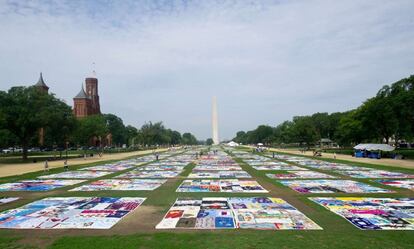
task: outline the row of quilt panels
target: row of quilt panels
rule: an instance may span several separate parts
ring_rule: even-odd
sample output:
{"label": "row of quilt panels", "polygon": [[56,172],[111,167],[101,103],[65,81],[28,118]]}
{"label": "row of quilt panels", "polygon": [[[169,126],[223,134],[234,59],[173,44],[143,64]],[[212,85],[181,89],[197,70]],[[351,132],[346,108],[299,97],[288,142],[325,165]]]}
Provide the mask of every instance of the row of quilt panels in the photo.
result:
{"label": "row of quilt panels", "polygon": [[[280,230],[284,229],[297,230],[316,230],[323,229],[291,205],[280,198],[262,197],[241,197],[221,198],[215,197],[213,198],[187,199],[177,199],[160,223],[155,228],[160,229],[263,229]],[[0,213],[0,228],[19,229],[109,229],[128,214],[136,209],[144,202],[145,198],[135,197],[54,197],[35,201],[19,208],[8,210]],[[414,198],[377,198],[355,197],[313,197],[309,199],[342,217],[358,228],[364,230],[414,230]],[[1,203],[13,201],[17,198],[0,198]]]}
{"label": "row of quilt panels", "polygon": [[156,229],[233,229],[237,228],[258,229],[290,229],[294,230],[321,229],[319,226],[295,208],[283,200],[278,198],[260,197],[249,197],[243,198],[239,197],[225,198],[216,197],[212,198],[207,198],[195,199],[177,199],[160,223],[156,227]]}
{"label": "row of quilt panels", "polygon": [[[0,184],[0,191],[46,191],[77,184],[84,182],[86,180],[72,180],[75,179],[91,179],[104,176],[110,174],[114,171],[125,170],[127,165],[123,163],[110,164],[91,167],[75,171],[70,171],[42,176],[35,180],[26,180],[10,183]],[[75,189],[78,191],[108,190],[151,190],[155,189],[165,182],[165,180],[139,179],[106,179],[93,182],[87,185]],[[176,176],[183,170],[184,166],[152,165],[148,165],[139,168],[126,176],[125,174],[117,177],[118,178],[168,178]],[[191,161],[190,156],[180,156],[180,162],[184,162],[186,160]]]}
{"label": "row of quilt panels", "polygon": [[414,178],[414,175],[400,172],[383,170],[380,170],[372,168],[357,166],[340,163],[336,163],[317,160],[300,157],[283,155],[278,155],[278,157],[282,157],[285,161],[292,162],[304,166],[321,170],[332,171],[336,173],[340,174],[354,178],[390,178],[394,179],[403,178]]}
{"label": "row of quilt panels", "polygon": [[[156,227],[158,229],[232,229],[237,228],[278,230],[285,229],[298,230],[323,229],[294,207],[283,200],[278,198],[260,197],[232,197],[229,198],[177,199],[163,219]],[[355,226],[363,230],[414,230],[414,198],[376,198],[354,197],[314,197],[309,199],[346,219],[348,221]]]}
{"label": "row of quilt panels", "polygon": [[[300,193],[387,193],[392,191],[349,180],[297,180],[295,181],[280,181],[280,183]],[[201,179],[199,180],[184,180],[177,190],[177,192],[268,192],[255,181],[251,180],[226,179],[218,180],[213,180]],[[83,185],[70,191],[87,191],[110,190],[154,190],[166,182],[166,179],[102,179]],[[64,180],[46,179],[44,180],[25,180],[17,182],[1,184],[0,191],[48,191],[58,188],[70,186],[84,182],[83,180]],[[403,180],[377,180],[376,182],[389,186],[414,190],[414,180],[409,179]]]}

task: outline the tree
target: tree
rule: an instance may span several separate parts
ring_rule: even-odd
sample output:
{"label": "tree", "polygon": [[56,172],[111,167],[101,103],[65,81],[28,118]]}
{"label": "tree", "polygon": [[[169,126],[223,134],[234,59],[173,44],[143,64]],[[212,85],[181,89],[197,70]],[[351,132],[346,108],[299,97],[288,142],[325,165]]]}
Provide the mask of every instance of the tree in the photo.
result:
{"label": "tree", "polygon": [[135,140],[138,135],[138,129],[130,125],[128,125],[125,127],[127,140],[128,141],[128,145],[134,145],[136,141]]}
{"label": "tree", "polygon": [[186,145],[194,145],[198,144],[196,137],[193,134],[189,133],[184,133],[182,136],[182,143]]}
{"label": "tree", "polygon": [[106,121],[103,115],[94,115],[86,117],[83,118],[79,120],[79,123],[76,130],[74,134],[74,141],[79,145],[86,146],[84,145],[89,145],[93,139],[97,139],[102,138],[107,135],[109,131],[107,127]]}
{"label": "tree", "polygon": [[293,118],[293,122],[294,122],[292,129],[293,129],[293,135],[295,142],[297,142],[301,144],[299,145],[305,144],[309,146],[317,140],[317,132],[311,117],[307,116],[298,116]]}
{"label": "tree", "polygon": [[70,140],[70,137],[73,133],[76,128],[77,124],[77,120],[72,113],[72,109],[67,105],[63,102],[54,100],[56,101],[54,109],[49,111],[50,119],[54,121],[49,123],[43,127],[44,131],[44,140],[45,145],[52,146],[57,145],[62,147],[66,147],[66,143]]}
{"label": "tree", "polygon": [[257,127],[250,136],[250,139],[252,143],[261,143],[268,144],[272,141],[273,137],[273,128],[267,125],[261,125]]}
{"label": "tree", "polygon": [[0,100],[1,104],[0,109],[1,116],[0,118],[3,128],[13,135],[16,140],[16,143],[22,146],[23,151],[22,155],[23,159],[27,159],[27,151],[31,141],[38,135],[40,129],[44,128],[53,133],[62,127],[72,122],[71,108],[51,94],[40,91],[35,87],[13,87],[6,93],[2,92],[0,95]]}
{"label": "tree", "polygon": [[364,128],[368,129],[369,133],[374,135],[372,136],[377,139],[378,142],[382,142],[383,138],[388,144],[390,136],[394,135],[397,130],[398,126],[398,122],[389,99],[381,96],[377,96],[367,100],[360,108],[362,124]]}
{"label": "tree", "polygon": [[122,144],[126,144],[127,142],[127,130],[121,118],[113,114],[103,114],[103,116],[107,125],[107,127],[112,136],[112,142],[119,146]]}
{"label": "tree", "polygon": [[208,138],[205,143],[207,144],[205,145],[209,145],[209,146],[213,144],[214,142],[212,138]]}
{"label": "tree", "polygon": [[241,144],[246,144],[248,143],[247,139],[248,139],[246,134],[247,133],[243,131],[239,131],[238,133],[237,131],[236,137],[232,139],[234,141]]}
{"label": "tree", "polygon": [[361,142],[364,138],[363,124],[360,120],[358,110],[354,110],[349,112],[340,119],[338,127],[336,132],[335,133],[335,138],[340,144],[345,145],[357,144]]}
{"label": "tree", "polygon": [[180,133],[180,132],[173,130],[169,130],[169,135],[171,139],[171,144],[173,145],[177,145],[181,143],[182,137]]}

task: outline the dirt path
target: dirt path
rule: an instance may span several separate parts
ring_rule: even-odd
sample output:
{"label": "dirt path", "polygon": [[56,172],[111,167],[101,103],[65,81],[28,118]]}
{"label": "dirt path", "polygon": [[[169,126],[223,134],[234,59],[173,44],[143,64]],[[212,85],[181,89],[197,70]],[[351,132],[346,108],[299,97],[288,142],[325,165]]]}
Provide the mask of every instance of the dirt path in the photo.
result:
{"label": "dirt path", "polygon": [[[393,167],[399,167],[411,169],[414,169],[414,160],[404,160],[386,159],[386,158],[378,160],[374,159],[364,158],[356,158],[349,155],[336,154],[336,159],[349,161],[354,162],[359,162],[363,163],[381,165]],[[271,151],[289,153],[291,154],[311,156],[313,155],[313,151],[307,151],[303,153],[296,149],[280,149],[270,148],[267,150]],[[332,153],[322,153],[322,158],[329,158],[333,160],[334,156]]]}
{"label": "dirt path", "polygon": [[[147,150],[143,151],[139,151],[122,153],[107,154],[103,154],[102,157],[97,156],[84,158],[80,158],[68,159],[69,166],[80,165],[98,162],[112,160],[121,160],[129,157],[141,155],[151,153],[154,151],[152,150]],[[9,176],[25,174],[26,173],[40,171],[44,169],[44,162],[40,162],[36,163],[32,163],[10,164],[0,164],[0,177],[4,177]],[[48,164],[50,168],[56,168],[63,167],[63,161],[52,161]],[[168,149],[158,149],[159,152],[165,151]]]}

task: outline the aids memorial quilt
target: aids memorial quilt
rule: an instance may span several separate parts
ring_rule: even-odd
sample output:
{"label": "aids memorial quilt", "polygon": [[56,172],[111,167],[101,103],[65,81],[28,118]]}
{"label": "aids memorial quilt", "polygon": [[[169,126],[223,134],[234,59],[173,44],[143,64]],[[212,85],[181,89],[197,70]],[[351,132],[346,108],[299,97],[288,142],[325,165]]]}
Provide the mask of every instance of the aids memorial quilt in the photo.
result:
{"label": "aids memorial quilt", "polygon": [[124,197],[120,198],[106,197],[55,197],[53,198],[47,198],[33,202],[22,207],[5,211],[0,214],[0,228],[23,229],[109,229],[127,215],[138,207],[144,202],[145,198],[133,197]]}
{"label": "aids memorial quilt", "polygon": [[84,182],[84,180],[57,180],[47,179],[45,180],[25,180],[17,182],[11,183],[0,184],[0,191],[47,191],[51,190]]}
{"label": "aids memorial quilt", "polygon": [[133,191],[131,190],[138,191],[146,190],[148,191],[153,190],[159,187],[166,182],[166,180],[160,179],[106,179],[102,180],[99,180],[76,188],[69,191],[97,191],[110,190],[129,191]]}
{"label": "aids memorial quilt", "polygon": [[403,188],[409,189],[414,191],[414,179],[407,179],[403,180],[377,180],[375,181],[385,185],[394,187]]}
{"label": "aids memorial quilt", "polygon": [[163,219],[156,227],[156,229],[234,229],[238,228],[245,229],[268,229],[272,230],[283,229],[292,229],[296,230],[311,229],[321,229],[318,225],[304,215],[292,206],[281,199],[277,198],[258,197],[240,198],[219,198],[188,199],[178,199],[166,214]]}
{"label": "aids memorial quilt", "polygon": [[134,170],[120,175],[114,178],[172,178],[177,176],[182,172],[180,171],[144,171]]}
{"label": "aids memorial quilt", "polygon": [[389,193],[394,191],[392,191],[372,186],[362,183],[350,180],[280,180],[279,182],[288,187],[300,193]]}
{"label": "aids memorial quilt", "polygon": [[309,169],[298,167],[299,166],[284,165],[280,166],[276,165],[261,165],[259,166],[252,166],[254,169],[259,170],[264,170],[262,171],[269,170],[281,170],[285,171],[290,170],[300,170],[305,171]]}
{"label": "aids memorial quilt", "polygon": [[175,192],[219,192],[242,193],[266,193],[269,192],[265,189],[255,181],[249,180],[226,179],[224,180],[208,180],[202,179],[204,180],[184,180],[182,184],[178,188]]}
{"label": "aids memorial quilt", "polygon": [[83,168],[78,170],[100,171],[107,171],[116,172],[126,170],[135,167],[134,165],[128,164],[116,164],[112,165],[104,165],[89,167]]}
{"label": "aids memorial quilt", "polygon": [[84,170],[86,171],[70,171],[54,174],[46,175],[38,177],[38,178],[43,179],[60,179],[58,178],[65,179],[90,179],[104,176],[110,174],[112,174],[112,172],[104,171],[88,171]]}
{"label": "aids memorial quilt", "polygon": [[0,197],[0,205],[8,203],[15,201],[19,199],[18,197]]}
{"label": "aids memorial quilt", "polygon": [[359,171],[335,171],[338,173],[355,178],[409,178],[414,179],[414,175],[407,174],[398,172],[394,172],[382,170],[375,170],[361,171],[357,170]]}
{"label": "aids memorial quilt", "polygon": [[287,173],[273,174],[266,174],[266,176],[272,179],[304,179],[308,178],[309,179],[328,178],[336,178],[336,177],[326,174],[314,171],[288,171]]}
{"label": "aids memorial quilt", "polygon": [[221,165],[198,165],[192,170],[195,171],[239,171],[243,169],[239,166]]}
{"label": "aids memorial quilt", "polygon": [[374,198],[352,197],[316,197],[309,199],[321,205],[344,218],[352,224],[362,230],[414,230],[414,198]]}
{"label": "aids memorial quilt", "polygon": [[251,177],[247,172],[243,171],[195,171],[188,176],[188,178],[251,178]]}
{"label": "aids memorial quilt", "polygon": [[146,166],[145,166],[137,168],[137,170],[142,171],[181,171],[179,172],[183,171],[184,167],[184,166],[166,165],[148,165]]}
{"label": "aids memorial quilt", "polygon": [[162,221],[156,226],[156,229],[235,229],[235,220],[229,204],[226,198],[203,198],[201,199],[177,199],[176,201],[164,217]]}
{"label": "aids memorial quilt", "polygon": [[294,207],[280,198],[256,197],[251,198],[229,198],[228,201],[235,217],[237,227],[242,228],[252,229],[289,230],[318,230],[323,229]]}

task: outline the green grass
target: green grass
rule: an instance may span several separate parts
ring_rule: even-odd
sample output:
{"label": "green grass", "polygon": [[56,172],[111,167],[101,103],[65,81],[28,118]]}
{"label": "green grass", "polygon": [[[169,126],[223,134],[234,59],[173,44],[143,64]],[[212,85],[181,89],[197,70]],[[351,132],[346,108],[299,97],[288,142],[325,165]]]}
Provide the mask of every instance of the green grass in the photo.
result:
{"label": "green grass", "polygon": [[116,248],[131,249],[141,248],[164,249],[205,249],[209,248],[232,249],[287,248],[333,248],[338,249],[361,248],[393,248],[397,249],[402,248],[410,248],[414,242],[413,233],[394,232],[359,231],[350,233],[346,231],[333,231],[329,233],[322,231],[242,231],[221,231],[207,232],[185,233],[157,233],[139,234],[123,236],[71,237],[64,237],[57,240],[50,248],[57,249],[89,248],[110,249]]}
{"label": "green grass", "polygon": [[[104,249],[109,248],[134,248],[193,249],[202,248],[245,249],[274,248],[365,248],[413,248],[414,242],[414,231],[364,231],[357,228],[338,215],[311,201],[306,197],[319,196],[357,196],[390,197],[414,197],[413,191],[384,186],[373,182],[368,179],[353,179],[361,182],[396,191],[396,193],[382,194],[300,194],[264,175],[273,171],[258,171],[236,158],[237,162],[262,185],[271,185],[275,192],[268,194],[197,193],[180,193],[174,192],[184,177],[188,175],[195,165],[191,164],[187,166],[180,179],[170,180],[155,191],[111,191],[89,192],[63,192],[75,186],[63,188],[61,192],[56,193],[52,192],[44,194],[48,196],[133,196],[148,197],[143,206],[154,206],[161,208],[156,211],[162,215],[169,209],[177,197],[193,197],[197,198],[211,196],[267,196],[280,197],[288,200],[288,202],[294,201],[293,205],[323,228],[323,231],[270,231],[248,230],[219,230],[211,231],[187,230],[165,231],[160,230],[121,235],[94,236],[86,235],[75,235],[57,236],[51,235],[46,231],[36,244],[25,240],[25,233],[20,231],[0,230],[0,248],[51,248],[55,249],[94,248]],[[398,171],[414,174],[414,170],[408,169],[392,168],[380,165],[357,163],[352,162],[353,165]],[[40,173],[30,173],[22,176],[2,178],[0,182],[12,181],[37,177]],[[43,197],[36,195],[29,200],[25,200],[26,203]],[[122,171],[101,178],[108,178],[126,172]],[[321,160],[341,162],[340,160],[328,159],[319,159]],[[331,172],[313,169],[313,170],[335,175]],[[55,173],[63,170],[59,169],[49,173]],[[345,179],[351,179],[348,177],[337,175]],[[85,167],[93,164],[78,166]],[[130,231],[135,231],[133,226]],[[294,205],[298,202],[302,205]]]}

